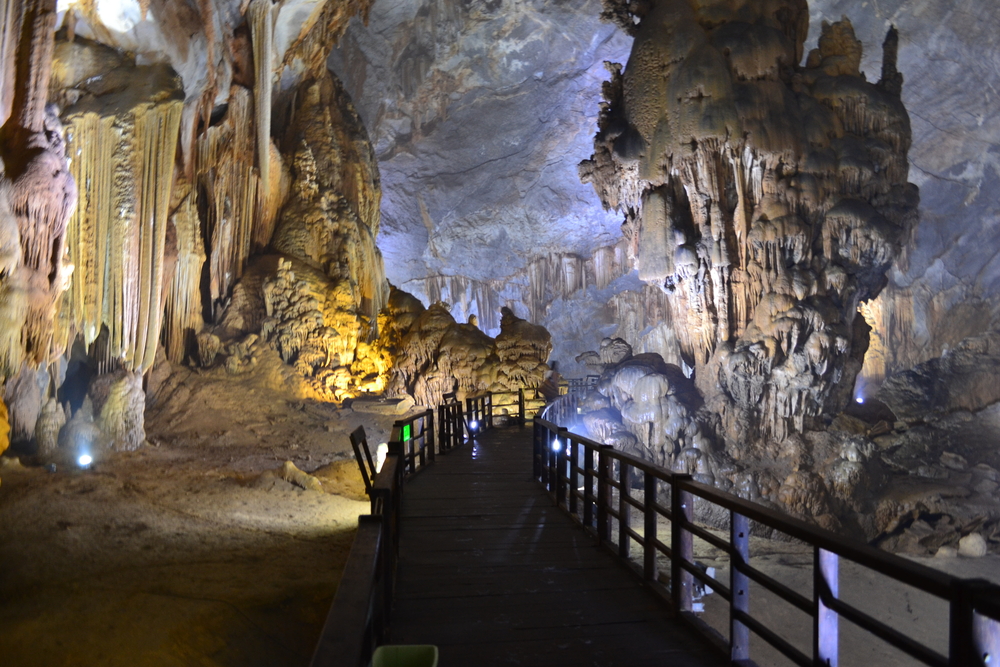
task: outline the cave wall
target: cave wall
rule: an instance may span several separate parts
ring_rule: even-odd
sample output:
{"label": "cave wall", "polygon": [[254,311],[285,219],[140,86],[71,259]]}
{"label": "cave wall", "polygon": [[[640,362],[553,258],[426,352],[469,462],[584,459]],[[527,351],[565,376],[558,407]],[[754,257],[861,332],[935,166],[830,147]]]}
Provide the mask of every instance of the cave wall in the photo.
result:
{"label": "cave wall", "polygon": [[[384,191],[380,241],[389,281],[428,302],[444,299],[459,322],[477,314],[481,328],[494,337],[500,331],[499,307],[508,306],[519,316],[566,334],[554,337],[558,357],[566,363],[616,327],[606,302],[619,288],[610,285],[632,270],[622,262],[618,217],[604,212],[592,190],[578,181],[575,164],[590,154],[589,139],[599,102],[604,60],[624,58],[630,40],[612,25],[601,22],[599,0],[461,3],[457,0],[409,0],[373,4],[367,25],[354,20],[330,58],[330,66],[344,82],[370,132],[379,162]],[[592,315],[569,327],[569,313],[584,309]]]}
{"label": "cave wall", "polygon": [[[380,180],[367,135],[348,98],[326,68],[327,56],[352,15],[364,14],[371,2],[307,0],[207,0],[202,3],[32,0],[24,3],[7,0],[0,4],[0,236],[4,257],[0,280],[0,375],[15,440],[35,439],[41,460],[76,460],[63,445],[63,433],[99,432],[94,452],[135,449],[143,444],[144,376],[157,366],[160,380],[173,364],[212,353],[230,372],[243,372],[257,361],[259,335],[281,329],[272,317],[271,331],[260,331],[280,300],[265,304],[260,287],[280,283],[282,261],[272,261],[252,277],[252,288],[240,290],[250,258],[271,247],[290,261],[300,261],[300,276],[317,275],[321,367],[350,366],[360,348],[377,335],[376,317],[389,295],[376,239],[379,223]],[[71,355],[93,375],[83,406],[60,403],[55,396],[66,379]],[[201,336],[204,325],[231,330],[240,336]],[[293,298],[299,321],[315,316]],[[306,364],[309,378],[316,381],[314,365]],[[324,392],[336,384],[319,378]],[[295,297],[303,280],[288,286]]]}
{"label": "cave wall", "polygon": [[[613,26],[593,19],[602,11],[598,2],[545,3],[477,3],[466,9],[449,2],[375,3],[367,27],[354,20],[329,61],[357,102],[375,143],[386,186],[384,203],[389,279],[422,296],[442,295],[461,321],[470,311],[482,314],[505,302],[523,316],[544,313],[541,319],[555,335],[555,356],[571,376],[586,373],[571,357],[593,347],[604,335],[620,334],[639,351],[658,351],[668,357],[673,345],[672,323],[659,318],[663,303],[639,283],[631,265],[615,272],[610,291],[593,287],[566,294],[553,287],[569,282],[562,276],[539,285],[525,265],[549,263],[567,249],[583,263],[591,261],[591,248],[620,248],[616,219],[596,217],[594,198],[585,191],[558,198],[555,210],[547,197],[571,192],[569,163],[588,154],[585,128],[596,126],[603,59],[624,63],[632,39]],[[871,82],[880,78],[882,40],[891,24],[899,29],[898,68],[907,82],[901,99],[911,113],[913,144],[909,154],[910,180],[921,188],[920,217],[889,273],[889,285],[865,313],[874,330],[862,385],[953,347],[958,340],[996,325],[998,285],[996,165],[998,54],[992,37],[1000,27],[1000,14],[988,0],[936,3],[931,0],[897,0],[866,4],[851,0],[814,0],[809,3],[809,33],[803,55],[817,45],[823,21],[835,22],[848,13],[864,49],[860,68]],[[541,135],[560,161],[559,183],[552,183],[519,153],[508,159],[493,137],[512,133]],[[538,240],[512,257],[505,251],[484,259],[475,254],[481,238],[469,230],[473,221],[489,238],[501,235]],[[536,34],[548,35],[556,17],[583,59],[573,64],[562,35],[548,51],[532,48]],[[522,202],[528,217],[497,216],[504,202]],[[555,248],[546,241],[555,229],[565,234],[572,247]],[[517,19],[518,31],[496,32],[502,15]],[[537,83],[518,72],[542,72],[543,94],[530,92]],[[498,116],[486,111],[486,100],[503,97]],[[576,243],[580,229],[588,229],[594,244]],[[553,209],[569,226],[550,223]],[[582,45],[605,44],[592,56]],[[552,63],[566,54],[564,68],[552,70]],[[507,52],[517,53],[516,67],[508,67]],[[484,35],[502,37],[484,45]],[[570,312],[588,312],[574,322]]]}

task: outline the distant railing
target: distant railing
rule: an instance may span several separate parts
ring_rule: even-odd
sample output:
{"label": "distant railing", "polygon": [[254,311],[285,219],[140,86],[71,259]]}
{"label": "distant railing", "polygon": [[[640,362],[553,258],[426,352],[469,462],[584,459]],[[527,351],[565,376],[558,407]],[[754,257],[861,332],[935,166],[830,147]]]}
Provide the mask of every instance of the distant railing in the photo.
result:
{"label": "distant railing", "polygon": [[[842,617],[922,663],[939,667],[968,667],[994,664],[1000,656],[990,655],[989,642],[1000,636],[1000,587],[983,580],[960,579],[835,534],[745,500],[575,434],[538,417],[533,428],[533,475],[547,487],[555,502],[631,566],[649,586],[668,601],[674,612],[707,635],[728,653],[734,664],[750,664],[750,631],[759,636],[799,666],[838,665],[838,622]],[[841,557],[949,602],[949,648],[947,657],[839,599],[838,572]],[[813,596],[802,595],[750,565],[750,525],[753,520],[812,546],[814,555]],[[812,656],[806,655],[749,613],[750,580],[812,617],[813,623]],[[712,589],[729,603],[729,639],[725,639],[693,613],[693,579]],[[729,586],[704,572],[693,560],[694,535],[729,555],[731,561]],[[723,539],[693,523],[693,509],[695,497],[729,511],[730,539]],[[660,553],[671,560],[670,589],[658,582],[657,557]],[[659,518],[671,521],[670,546],[657,536]],[[642,568],[635,568],[630,560],[633,541],[642,551]],[[642,533],[632,526],[632,509],[641,515]],[[642,492],[632,494],[637,481]]]}
{"label": "distant railing", "polygon": [[441,453],[445,453],[464,443],[464,418],[462,405],[455,397],[455,393],[445,394],[442,404],[438,408],[438,420],[439,428],[438,443]]}
{"label": "distant railing", "polygon": [[493,424],[492,399],[492,395],[488,392],[483,394],[466,398],[466,426],[471,436],[476,433],[492,428]]}
{"label": "distant railing", "polygon": [[408,474],[414,474],[418,468],[423,468],[427,463],[428,459],[433,462],[435,453],[434,434],[434,410],[428,409],[394,422],[391,435],[390,452],[394,442],[402,445],[402,454]]}

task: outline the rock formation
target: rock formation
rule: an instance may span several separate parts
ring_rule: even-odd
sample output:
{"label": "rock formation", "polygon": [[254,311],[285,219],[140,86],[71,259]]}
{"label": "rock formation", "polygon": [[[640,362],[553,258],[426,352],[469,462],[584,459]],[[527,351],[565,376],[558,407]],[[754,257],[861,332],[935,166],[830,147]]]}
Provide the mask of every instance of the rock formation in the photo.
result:
{"label": "rock formation", "polygon": [[593,184],[605,205],[625,213],[624,232],[642,279],[664,290],[680,358],[689,366],[710,410],[720,415],[719,433],[737,458],[748,442],[782,439],[845,407],[867,345],[867,330],[857,306],[876,297],[914,219],[917,202],[916,188],[906,182],[909,119],[899,99],[901,77],[895,69],[896,33],[892,29],[885,41],[883,76],[878,84],[867,83],[858,71],[862,51],[847,20],[826,26],[805,67],[799,67],[808,22],[805,1],[790,0],[752,7],[734,3],[657,1],[639,15],[613,3],[636,38],[627,67],[612,64],[592,159],[581,164],[581,177]]}
{"label": "rock formation", "polygon": [[457,323],[451,315],[447,304],[437,302],[426,309],[411,295],[395,290],[390,300],[387,315],[395,333],[390,336],[388,349],[394,357],[393,374],[387,393],[394,396],[411,395],[418,404],[433,407],[440,403],[443,394],[456,391],[470,395],[487,391],[500,392],[516,392],[522,387],[538,387],[549,367],[546,363],[552,348],[550,336],[546,329],[516,317],[506,306],[502,310],[500,333],[494,340],[484,333],[473,323]]}
{"label": "rock formation", "polygon": [[[326,301],[323,329],[288,353],[288,359],[316,378],[320,396],[335,396],[328,375],[357,361],[355,350],[373,340],[387,292],[378,248],[379,177],[363,126],[325,67],[327,55],[352,15],[367,12],[368,2],[279,3],[220,0],[201,4],[76,2],[0,2],[0,125],[0,381],[10,405],[14,439],[36,439],[42,459],[54,457],[62,432],[98,430],[100,448],[130,450],[143,444],[143,379],[159,357],[181,363],[195,355],[221,359],[231,373],[254,365],[268,306],[275,310],[267,334],[292,317],[280,308],[278,260],[237,291],[251,256],[273,244]],[[69,348],[77,342],[83,346],[93,381],[91,406],[72,416],[50,396],[65,380]],[[369,390],[386,384],[372,381],[369,367],[358,381]],[[206,323],[226,322],[222,335],[202,331]],[[264,288],[269,282],[273,299],[265,305]]]}

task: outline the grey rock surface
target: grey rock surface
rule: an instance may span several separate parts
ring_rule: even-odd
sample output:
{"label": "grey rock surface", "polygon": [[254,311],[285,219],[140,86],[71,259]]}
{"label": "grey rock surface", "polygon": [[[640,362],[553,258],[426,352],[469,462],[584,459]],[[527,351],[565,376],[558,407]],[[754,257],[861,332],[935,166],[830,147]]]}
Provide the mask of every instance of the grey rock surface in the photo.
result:
{"label": "grey rock surface", "polygon": [[[583,254],[620,239],[619,218],[603,212],[592,190],[579,184],[574,165],[591,154],[589,139],[595,129],[601,82],[608,79],[601,61],[625,62],[632,40],[598,17],[602,4],[596,0],[461,3],[456,0],[376,1],[367,27],[355,19],[329,62],[353,97],[376,145],[384,185],[382,247],[390,280],[425,299],[431,296],[422,279],[442,275],[464,279],[471,310],[486,308],[484,290],[526,315],[516,304],[525,290],[540,290],[523,275],[531,260],[557,252]],[[910,113],[913,131],[910,179],[921,187],[921,219],[901,259],[893,267],[883,300],[906,313],[885,316],[890,372],[936,356],[965,337],[983,332],[996,319],[1000,289],[1000,105],[1000,51],[993,36],[1000,31],[1000,10],[992,0],[962,0],[946,3],[929,0],[812,0],[809,48],[815,45],[822,21],[849,16],[864,47],[863,67],[871,81],[879,79],[882,41],[890,24],[900,31],[899,69],[904,75],[903,101]],[[569,298],[552,295],[564,305],[553,309],[545,326],[591,339],[566,351],[591,349],[616,321],[613,308],[558,324],[553,320],[572,317]],[[574,298],[609,298],[601,290]]]}
{"label": "grey rock surface", "polygon": [[910,181],[919,185],[921,193],[920,221],[901,259],[894,265],[883,300],[895,303],[891,309],[905,312],[895,330],[882,332],[890,337],[890,372],[936,356],[966,337],[997,327],[1000,308],[1000,47],[993,36],[1000,32],[1000,7],[992,0],[958,0],[950,3],[933,0],[880,0],[871,3],[854,0],[811,0],[811,43],[816,39],[822,20],[834,21],[847,13],[865,49],[862,67],[873,81],[880,73],[879,45],[890,24],[899,28],[900,40],[898,68],[905,78],[902,97],[911,119]]}

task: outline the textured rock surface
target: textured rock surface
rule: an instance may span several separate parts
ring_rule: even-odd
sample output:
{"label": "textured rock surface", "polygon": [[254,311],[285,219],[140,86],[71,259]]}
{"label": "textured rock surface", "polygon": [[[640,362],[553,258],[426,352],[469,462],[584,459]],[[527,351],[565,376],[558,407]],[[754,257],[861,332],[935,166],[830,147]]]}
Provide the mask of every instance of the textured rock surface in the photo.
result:
{"label": "textured rock surface", "polygon": [[441,403],[443,394],[453,392],[471,395],[484,392],[516,392],[522,387],[536,387],[542,383],[545,372],[549,370],[546,362],[552,349],[550,333],[543,328],[517,317],[507,308],[503,309],[499,334],[493,339],[481,331],[474,322],[457,323],[445,304],[438,302],[425,309],[414,296],[394,289],[384,316],[388,333],[381,343],[392,356],[392,379],[386,392],[391,396],[410,396],[420,405],[432,407]]}
{"label": "textured rock surface", "polygon": [[[356,102],[373,140],[383,179],[383,229],[380,239],[390,281],[429,302],[446,300],[460,322],[476,313],[482,329],[495,336],[499,330],[499,307],[509,304],[521,318],[546,323],[545,305],[590,286],[572,305],[588,307],[587,300],[607,301],[606,286],[626,269],[614,269],[614,250],[584,266],[596,248],[614,245],[620,235],[616,218],[602,211],[597,198],[576,178],[575,163],[590,153],[588,137],[597,113],[604,60],[624,58],[629,40],[613,26],[599,21],[600,3],[596,0],[464,3],[456,0],[375,3],[367,27],[355,20],[329,61]],[[597,338],[567,349],[567,361],[605,335],[592,329]],[[579,318],[593,327],[613,323],[609,313],[599,312],[597,318]],[[557,318],[566,317],[573,308],[556,306]]]}
{"label": "textured rock surface", "polygon": [[870,323],[876,328],[872,358],[864,372],[866,379],[880,380],[886,367],[890,373],[942,354],[964,338],[997,326],[1000,289],[1000,227],[997,223],[1000,186],[1000,115],[997,92],[1000,88],[1000,52],[991,36],[1000,31],[1000,12],[990,0],[961,0],[944,4],[930,0],[882,0],[864,5],[846,0],[811,0],[811,43],[822,19],[833,21],[848,12],[865,50],[861,65],[871,81],[879,77],[879,59],[874,47],[891,23],[901,32],[898,67],[907,81],[901,99],[910,113],[913,137],[909,179],[921,189],[920,221],[890,275],[890,284],[877,301]]}
{"label": "textured rock surface", "polygon": [[[600,10],[596,2],[563,3],[559,9],[541,10],[541,3],[489,3],[463,13],[454,2],[376,3],[367,29],[355,20],[330,63],[345,81],[373,135],[385,178],[390,280],[401,283],[441,272],[448,276],[479,276],[479,280],[445,280],[440,290],[407,283],[408,290],[452,303],[457,317],[493,310],[488,300],[531,302],[530,277],[492,290],[490,281],[510,277],[510,260],[481,262],[473,269],[444,269],[436,257],[475,251],[484,239],[497,235],[494,201],[522,201],[517,159],[503,160],[497,137],[527,133],[543,137],[565,167],[573,155],[586,156],[581,144],[586,125],[578,126],[564,110],[585,114],[595,123],[601,58],[621,62],[631,44],[621,32],[585,68],[571,68],[556,82],[543,75],[545,96],[528,95],[531,77],[511,89],[502,52],[532,43],[536,29],[545,31],[554,10],[575,12],[562,30],[579,45],[607,39],[609,27],[593,20]],[[998,56],[991,36],[1000,30],[1000,14],[988,0],[937,3],[932,0],[890,0],[867,4],[852,0],[814,0],[809,3],[810,29],[805,51],[817,46],[823,20],[834,22],[847,13],[864,48],[860,64],[871,82],[880,78],[882,40],[891,23],[900,29],[898,68],[908,82],[901,99],[911,113],[913,132],[909,179],[923,190],[919,224],[890,275],[890,286],[866,314],[874,329],[866,382],[929,358],[988,327],[995,313],[1000,265],[996,260],[997,138],[1000,134],[995,89],[1000,88]],[[543,299],[544,323],[555,335],[556,355],[568,371],[585,372],[567,361],[616,330],[639,350],[669,349],[671,333],[658,329],[643,303],[654,297],[633,284]],[[522,231],[541,240],[554,228],[547,219],[553,208],[528,197],[523,206],[540,224],[526,218],[514,228],[506,215],[503,228]],[[559,49],[551,45],[547,51],[518,50],[517,68],[548,73]],[[523,28],[484,45],[484,30],[503,12],[522,17]],[[593,198],[585,192],[562,202],[563,219],[593,220]],[[519,267],[549,250],[544,243],[512,261]],[[578,320],[601,324],[582,331],[568,314],[584,309],[591,315]],[[613,221],[603,221],[594,236],[614,241]],[[567,101],[564,96],[581,92],[589,99],[584,105]],[[503,101],[495,115],[487,103],[496,97]],[[489,230],[477,235],[468,228],[472,223]],[[414,186],[413,182],[434,185],[433,193]],[[558,182],[551,193],[567,192],[565,182]],[[552,185],[541,177],[538,187]]]}
{"label": "textured rock surface", "polygon": [[917,190],[906,182],[909,120],[898,96],[903,81],[895,68],[897,34],[890,30],[885,42],[881,80],[871,85],[859,75],[861,48],[847,20],[824,25],[819,44],[799,68],[807,24],[805,0],[791,0],[758,6],[663,0],[633,18],[623,8],[623,24],[637,35],[626,67],[611,64],[593,157],[581,164],[581,178],[592,183],[606,206],[625,214],[624,233],[641,278],[666,292],[664,319],[672,325],[677,339],[671,353],[691,366],[710,409],[721,416],[721,435],[730,448],[800,432],[823,413],[835,414],[845,407],[868,342],[868,330],[857,316],[858,303],[874,298],[915,217]]}

